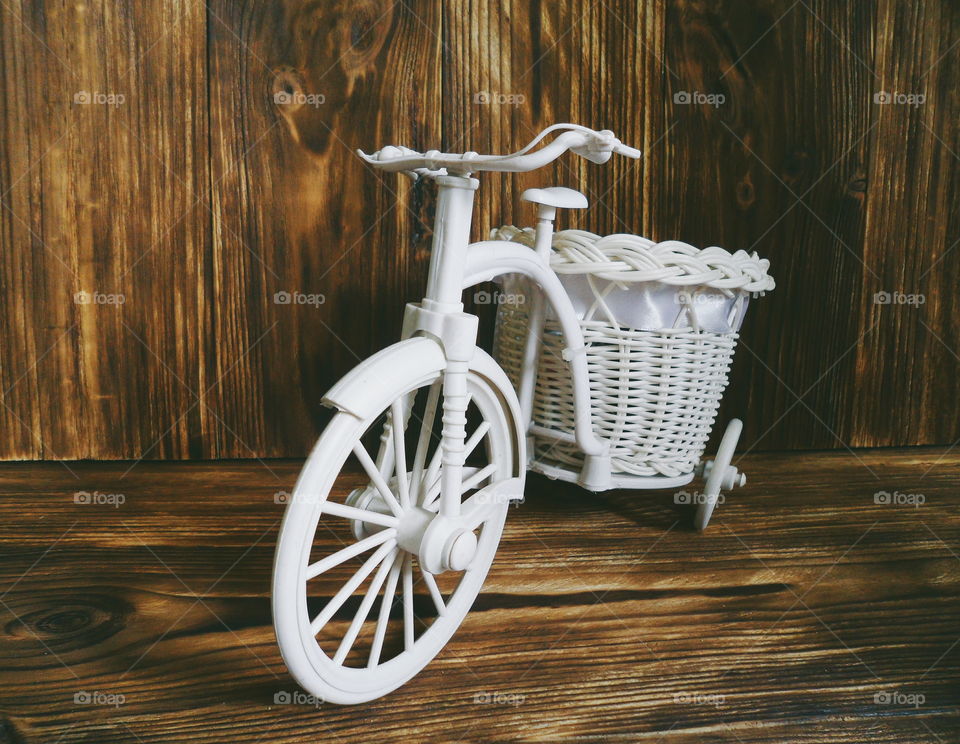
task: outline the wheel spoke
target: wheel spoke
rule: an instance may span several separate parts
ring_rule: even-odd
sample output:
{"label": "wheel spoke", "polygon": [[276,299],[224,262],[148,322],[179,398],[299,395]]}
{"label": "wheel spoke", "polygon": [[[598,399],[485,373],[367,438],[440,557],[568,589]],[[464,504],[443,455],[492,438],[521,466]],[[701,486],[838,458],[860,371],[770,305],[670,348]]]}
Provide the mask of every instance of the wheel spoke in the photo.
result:
{"label": "wheel spoke", "polygon": [[[435,505],[440,494],[441,486],[439,475],[425,492],[423,503],[424,509]],[[464,478],[468,478],[480,470],[477,467],[465,466],[462,472]]]}
{"label": "wheel spoke", "polygon": [[368,668],[376,667],[379,661],[386,632],[389,622],[389,618],[404,557],[399,553],[394,559],[383,594],[378,618],[368,661]]}
{"label": "wheel spoke", "polygon": [[[468,491],[483,481],[495,472],[498,467],[496,463],[491,463],[479,470],[478,470],[462,481],[460,493],[461,496]],[[432,496],[431,500],[424,504],[424,508],[430,509],[439,499],[439,491],[437,494]]]}
{"label": "wheel spoke", "polygon": [[373,554],[367,560],[328,602],[324,608],[311,623],[311,631],[315,635],[319,632],[374,569],[390,551],[396,548],[396,539],[389,539]]}
{"label": "wheel spoke", "polygon": [[437,380],[431,387],[428,394],[423,418],[421,422],[417,446],[414,459],[411,484],[413,488],[421,488],[418,498],[422,493],[423,468],[425,464],[430,442],[441,390],[441,381]]}
{"label": "wheel spoke", "polygon": [[496,471],[499,466],[495,463],[491,463],[464,480],[462,484],[460,493],[462,495],[486,479]]}
{"label": "wheel spoke", "polygon": [[382,561],[360,606],[339,646],[333,659],[334,663],[342,664],[353,647],[360,630],[368,615],[373,604],[376,599],[389,571],[394,564],[396,556],[388,554]]}
{"label": "wheel spoke", "polygon": [[396,529],[388,528],[350,545],[308,566],[306,572],[306,580],[310,580],[347,560],[387,541],[396,536]]}
{"label": "wheel spoke", "polygon": [[[421,490],[422,496],[420,502],[422,506],[432,504],[437,497],[439,485],[438,480],[441,461],[441,447],[437,448],[431,461],[426,477],[422,479]],[[478,444],[490,429],[492,425],[487,421],[483,421],[465,443],[465,460],[471,454]]]}
{"label": "wheel spoke", "polygon": [[414,607],[412,555],[407,553],[404,558],[403,566],[402,570],[403,574],[403,599],[404,645],[405,651],[411,651],[414,645]]}
{"label": "wheel spoke", "polygon": [[445,604],[438,586],[433,575],[425,570],[421,566],[421,573],[433,600],[438,616],[443,615],[445,608]]}
{"label": "wheel spoke", "polygon": [[477,428],[467,441],[465,444],[465,457],[469,457],[477,445],[490,429],[492,425],[487,421],[483,421]]}
{"label": "wheel spoke", "polygon": [[399,495],[399,503],[404,510],[410,507],[405,445],[404,426],[404,416],[402,410],[402,399],[398,398],[391,404],[391,416],[393,425],[394,469],[397,480]]}
{"label": "wheel spoke", "polygon": [[365,449],[362,443],[358,439],[353,448],[354,453],[383,499],[389,506],[394,515],[399,517],[402,513],[401,507],[387,485],[383,477]]}
{"label": "wheel spoke", "polygon": [[425,491],[422,507],[428,509],[436,504],[439,496],[441,488],[440,479],[436,478],[429,489]]}
{"label": "wheel spoke", "polygon": [[323,514],[327,514],[343,518],[379,525],[386,527],[395,527],[398,523],[397,517],[369,510],[352,507],[348,505],[335,502],[328,502],[323,505]]}
{"label": "wheel spoke", "polygon": [[379,441],[377,456],[375,462],[378,471],[384,479],[388,478],[393,468],[393,456],[394,454],[392,444],[393,425],[392,421],[389,417],[384,423],[382,432]]}
{"label": "wheel spoke", "polygon": [[427,500],[427,490],[432,488],[439,478],[439,472],[442,456],[442,442],[437,447],[431,458],[431,459],[421,483],[421,489],[422,499],[420,505],[424,506]]}

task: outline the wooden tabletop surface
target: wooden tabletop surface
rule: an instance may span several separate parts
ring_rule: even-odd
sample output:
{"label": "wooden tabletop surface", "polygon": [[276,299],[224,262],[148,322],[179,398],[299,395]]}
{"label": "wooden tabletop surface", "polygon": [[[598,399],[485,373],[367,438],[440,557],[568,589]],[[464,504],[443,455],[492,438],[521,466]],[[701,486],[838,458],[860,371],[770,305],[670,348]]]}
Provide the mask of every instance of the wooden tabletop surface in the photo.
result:
{"label": "wooden tabletop surface", "polygon": [[[719,508],[707,533],[693,532],[689,507],[676,506],[672,492],[589,494],[573,487],[531,477],[526,504],[511,510],[498,556],[476,605],[446,650],[412,682],[382,700],[356,707],[274,703],[279,694],[296,690],[275,647],[270,615],[269,580],[281,509],[273,495],[293,485],[297,462],[144,463],[6,464],[0,467],[0,628],[0,742],[179,742],[533,741],[766,742],[960,742],[960,448],[751,455],[741,461],[750,483]],[[76,492],[99,493],[98,504],[76,503]]]}

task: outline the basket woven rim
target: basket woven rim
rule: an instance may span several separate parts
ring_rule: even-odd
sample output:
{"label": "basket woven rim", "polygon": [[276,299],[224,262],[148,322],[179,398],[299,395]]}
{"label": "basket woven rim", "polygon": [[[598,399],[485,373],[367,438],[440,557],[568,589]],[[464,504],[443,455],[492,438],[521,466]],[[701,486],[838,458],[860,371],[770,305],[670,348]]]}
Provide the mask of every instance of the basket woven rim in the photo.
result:
{"label": "basket woven rim", "polygon": [[[700,249],[682,241],[670,240],[657,243],[641,236],[623,233],[602,236],[583,230],[569,229],[553,233],[551,267],[559,274],[584,274],[618,282],[643,282],[656,281],[675,286],[701,286],[727,290],[741,290],[754,293],[770,291],[776,286],[768,272],[769,262],[754,252],[750,254],[742,250],[731,253],[717,246]],[[491,239],[513,241],[532,247],[534,243],[534,229],[506,225],[491,231]]]}

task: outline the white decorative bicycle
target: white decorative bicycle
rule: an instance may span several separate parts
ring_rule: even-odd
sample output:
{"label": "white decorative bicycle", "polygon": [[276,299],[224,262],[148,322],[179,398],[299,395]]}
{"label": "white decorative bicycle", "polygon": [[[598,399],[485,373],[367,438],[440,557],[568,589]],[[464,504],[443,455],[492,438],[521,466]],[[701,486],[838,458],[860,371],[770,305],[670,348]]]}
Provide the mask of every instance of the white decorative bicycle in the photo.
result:
{"label": "white decorative bicycle", "polygon": [[[323,403],[337,410],[302,470],[283,519],[274,567],[273,612],[279,646],[288,669],[305,689],[330,703],[360,703],[386,694],[408,681],[439,652],[463,620],[479,592],[499,542],[509,503],[522,500],[526,469],[579,483],[589,490],[679,488],[699,474],[707,477],[703,494],[686,494],[697,507],[696,526],[704,529],[720,492],[743,484],[744,477],[730,464],[741,426],[731,420],[714,462],[700,463],[721,396],[748,295],[773,288],[765,260],[712,247],[702,251],[676,241],[658,244],[631,235],[601,237],[580,231],[553,232],[556,209],[587,207],[584,195],[563,187],[526,190],[522,198],[537,205],[536,229],[500,228],[492,240],[469,244],[473,197],[479,183],[471,174],[483,171],[520,172],[541,168],[569,150],[599,165],[615,154],[638,159],[642,153],[621,143],[611,132],[560,123],[545,130],[520,152],[502,156],[425,152],[390,146],[362,159],[377,168],[436,180],[438,199],[426,298],[405,308],[402,340],[362,362],[327,393]],[[477,346],[478,317],[463,312],[463,289],[504,276],[507,301],[498,307],[497,361]],[[558,132],[549,144],[534,149],[547,135]]]}

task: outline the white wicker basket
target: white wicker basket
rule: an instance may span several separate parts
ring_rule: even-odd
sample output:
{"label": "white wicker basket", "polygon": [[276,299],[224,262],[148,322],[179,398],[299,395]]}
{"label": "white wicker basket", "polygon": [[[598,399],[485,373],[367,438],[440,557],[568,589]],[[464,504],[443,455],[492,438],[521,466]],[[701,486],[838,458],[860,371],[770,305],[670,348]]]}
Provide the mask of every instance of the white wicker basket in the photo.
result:
{"label": "white wicker basket", "polygon": [[[720,248],[697,249],[679,241],[656,243],[634,235],[599,236],[585,231],[569,230],[554,234],[551,264],[574,303],[585,338],[591,395],[591,413],[595,433],[610,443],[613,476],[677,476],[692,473],[703,454],[727,380],[738,334],[750,296],[773,289],[774,281],[767,273],[769,262],[741,251],[732,254]],[[575,424],[570,370],[561,353],[565,345],[556,319],[548,312],[542,339],[533,410],[535,430],[557,432],[561,437],[534,435],[533,469],[579,473],[584,455],[569,440]],[[529,288],[524,278],[513,275],[499,278],[503,294],[498,310],[494,353],[516,387],[519,382],[528,322]],[[533,245],[533,230],[506,226],[493,231],[492,237]]]}

